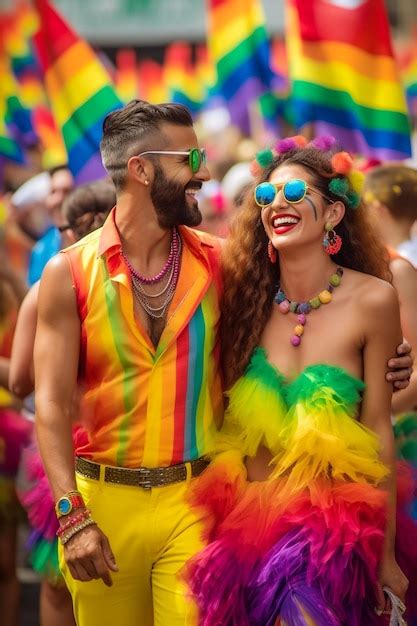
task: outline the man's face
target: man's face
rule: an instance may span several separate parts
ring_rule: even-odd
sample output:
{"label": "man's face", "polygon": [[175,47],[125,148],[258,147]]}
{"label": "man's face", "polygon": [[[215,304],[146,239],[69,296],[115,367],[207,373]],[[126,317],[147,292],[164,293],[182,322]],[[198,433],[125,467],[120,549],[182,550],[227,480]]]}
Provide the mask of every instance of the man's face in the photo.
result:
{"label": "man's face", "polygon": [[[176,225],[198,226],[201,222],[202,218],[196,195],[205,181],[209,180],[210,175],[206,165],[202,163],[199,170],[193,174],[190,168],[187,155],[159,155],[159,159],[154,161],[154,177],[150,193],[157,215],[160,226],[164,228],[171,228]],[[163,150],[176,151],[188,151],[199,146],[195,132],[192,127],[172,125],[164,125],[163,132],[169,139],[169,144],[164,146]]]}
{"label": "man's face", "polygon": [[71,172],[67,169],[60,169],[51,176],[51,187],[50,192],[46,200],[46,207],[55,225],[60,226],[64,221],[61,215],[61,210],[62,204],[67,195],[74,189],[74,180]]}

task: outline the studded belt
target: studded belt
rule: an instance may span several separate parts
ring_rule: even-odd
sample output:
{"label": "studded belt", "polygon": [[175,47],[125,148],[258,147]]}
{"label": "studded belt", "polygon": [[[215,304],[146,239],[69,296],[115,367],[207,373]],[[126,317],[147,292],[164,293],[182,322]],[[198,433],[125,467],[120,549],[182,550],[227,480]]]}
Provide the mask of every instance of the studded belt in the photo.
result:
{"label": "studded belt", "polygon": [[192,477],[198,477],[209,464],[208,459],[200,458],[190,462],[158,468],[139,468],[135,469],[125,468],[103,465],[90,461],[81,457],[76,457],[75,462],[75,469],[77,473],[94,480],[100,480],[100,472],[104,470],[104,482],[141,487],[145,489],[149,489],[179,482],[186,480],[187,476],[187,464],[190,468]]}

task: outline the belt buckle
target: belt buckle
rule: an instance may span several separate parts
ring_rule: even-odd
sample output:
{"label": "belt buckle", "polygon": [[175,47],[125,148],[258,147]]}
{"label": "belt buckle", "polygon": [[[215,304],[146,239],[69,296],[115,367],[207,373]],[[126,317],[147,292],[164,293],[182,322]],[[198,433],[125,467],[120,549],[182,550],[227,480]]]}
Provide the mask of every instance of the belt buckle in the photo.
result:
{"label": "belt buckle", "polygon": [[[145,479],[145,480],[139,482],[139,486],[143,488],[145,490],[149,490],[152,488],[152,484],[150,480],[149,479]],[[149,477],[151,472],[150,473],[150,469],[143,468],[139,468],[140,476],[144,475]]]}

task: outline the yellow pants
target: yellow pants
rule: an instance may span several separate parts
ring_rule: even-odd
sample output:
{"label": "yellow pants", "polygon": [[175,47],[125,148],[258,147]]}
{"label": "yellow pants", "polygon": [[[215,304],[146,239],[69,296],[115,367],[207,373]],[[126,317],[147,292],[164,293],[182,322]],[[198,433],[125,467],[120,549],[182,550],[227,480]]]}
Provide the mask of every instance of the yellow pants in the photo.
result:
{"label": "yellow pants", "polygon": [[64,577],[73,599],[74,613],[78,626],[194,626],[197,622],[196,608],[187,596],[185,587],[178,577],[178,573],[188,559],[202,547],[202,521],[185,502],[185,496],[191,480],[148,490],[141,488],[95,481],[77,474],[77,485],[100,528],[107,535],[119,569],[119,573],[111,573],[114,585],[109,588],[100,580],[84,582],[73,579],[64,561],[62,546],[60,546],[60,564]]}

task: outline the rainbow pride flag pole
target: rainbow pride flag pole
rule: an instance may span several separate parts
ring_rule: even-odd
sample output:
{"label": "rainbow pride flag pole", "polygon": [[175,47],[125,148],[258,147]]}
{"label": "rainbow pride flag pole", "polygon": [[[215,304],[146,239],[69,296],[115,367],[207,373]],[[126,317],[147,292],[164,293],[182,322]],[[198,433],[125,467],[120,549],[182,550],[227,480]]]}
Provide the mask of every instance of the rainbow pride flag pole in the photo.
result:
{"label": "rainbow pride flag pole", "polygon": [[217,70],[217,81],[216,90],[223,98],[229,110],[232,122],[246,133],[250,132],[251,107],[257,104],[260,97],[273,91],[272,85],[274,76],[270,64],[270,49],[264,22],[264,16],[260,0],[208,0],[208,43],[213,61]]}
{"label": "rainbow pride flag pole", "polygon": [[109,79],[107,72],[89,45],[76,34],[47,0],[35,0],[40,22],[40,28],[33,38],[36,52],[44,77],[44,83],[51,109],[58,126],[61,130],[68,155],[68,163],[77,183],[89,182],[106,176],[101,160],[99,145],[102,134],[102,125],[105,115],[123,105]]}
{"label": "rainbow pride flag pole", "polygon": [[404,91],[400,82],[398,68],[393,55],[389,27],[383,0],[358,0],[343,4],[338,0],[287,0],[287,37],[290,78],[292,82],[292,97],[291,106],[297,128],[312,124],[316,133],[329,133],[337,138],[349,150],[382,160],[394,160],[407,158],[411,155],[410,130]]}

